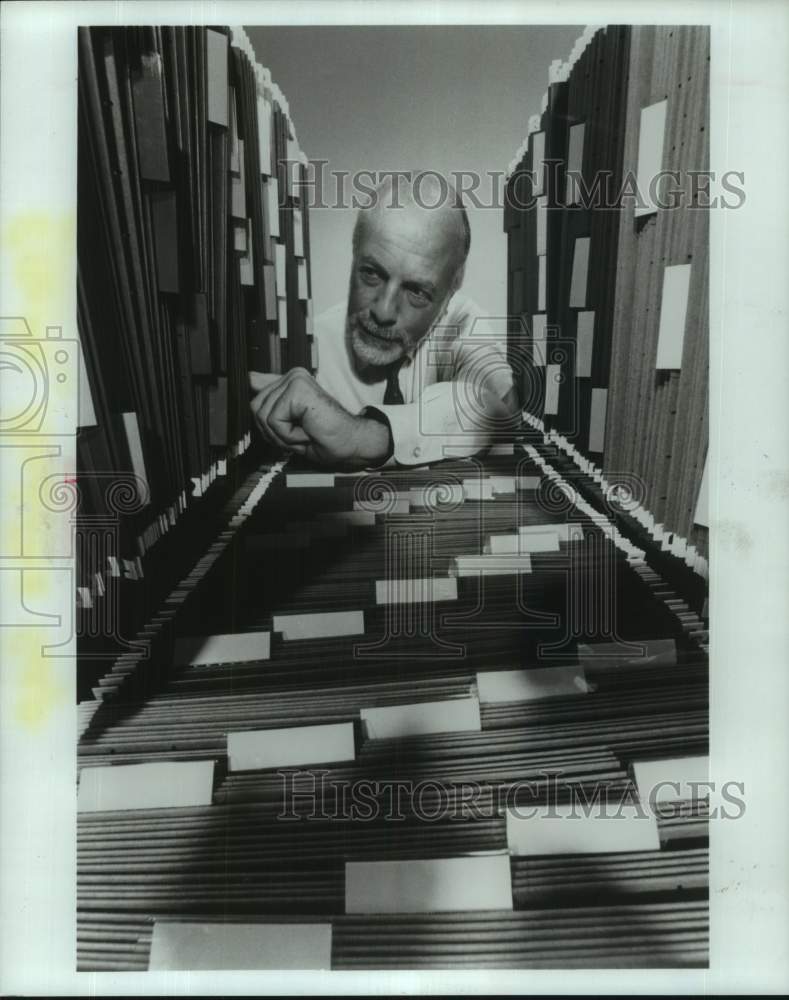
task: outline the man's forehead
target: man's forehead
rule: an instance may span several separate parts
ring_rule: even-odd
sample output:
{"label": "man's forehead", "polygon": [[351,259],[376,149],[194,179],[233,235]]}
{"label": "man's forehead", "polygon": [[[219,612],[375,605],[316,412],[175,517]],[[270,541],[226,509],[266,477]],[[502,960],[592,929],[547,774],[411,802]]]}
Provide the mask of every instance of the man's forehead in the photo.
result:
{"label": "man's forehead", "polygon": [[377,207],[363,212],[360,219],[360,251],[364,244],[378,244],[408,251],[424,256],[443,259],[452,253],[456,238],[452,220],[447,218],[446,213],[412,205],[396,207],[391,206]]}

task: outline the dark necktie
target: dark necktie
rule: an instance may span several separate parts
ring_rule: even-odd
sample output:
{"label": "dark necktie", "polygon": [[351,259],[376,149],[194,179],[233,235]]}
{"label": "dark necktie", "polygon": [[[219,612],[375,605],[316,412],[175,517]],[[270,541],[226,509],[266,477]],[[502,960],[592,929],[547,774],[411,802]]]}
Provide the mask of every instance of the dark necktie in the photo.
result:
{"label": "dark necktie", "polygon": [[384,404],[404,404],[405,401],[399,385],[398,377],[401,363],[399,362],[391,366],[387,375],[387,381],[385,393],[383,401]]}

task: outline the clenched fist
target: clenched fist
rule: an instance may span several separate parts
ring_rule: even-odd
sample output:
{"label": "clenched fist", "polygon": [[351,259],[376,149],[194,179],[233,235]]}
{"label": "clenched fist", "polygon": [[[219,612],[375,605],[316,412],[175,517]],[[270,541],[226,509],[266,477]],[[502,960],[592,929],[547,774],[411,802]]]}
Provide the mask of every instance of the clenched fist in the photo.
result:
{"label": "clenched fist", "polygon": [[305,370],[296,368],[283,375],[249,372],[250,387],[256,394],[250,404],[256,424],[265,438],[272,443],[302,456],[319,465],[362,469],[382,464],[390,450],[389,431],[386,426],[375,420],[353,415],[320,387],[312,375]]}

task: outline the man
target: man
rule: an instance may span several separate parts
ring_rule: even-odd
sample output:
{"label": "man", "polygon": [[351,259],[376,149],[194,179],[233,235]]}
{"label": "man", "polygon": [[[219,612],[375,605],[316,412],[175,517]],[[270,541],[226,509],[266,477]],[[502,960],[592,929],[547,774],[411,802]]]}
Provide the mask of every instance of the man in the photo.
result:
{"label": "man", "polygon": [[389,178],[376,191],[371,206],[359,212],[353,236],[353,257],[348,300],[316,319],[317,378],[300,368],[281,376],[250,374],[252,388],[258,392],[251,404],[257,426],[268,440],[321,465],[362,469],[433,462],[446,457],[470,455],[482,450],[512,419],[517,410],[516,395],[503,347],[480,320],[479,309],[459,294],[471,237],[465,210],[453,189],[433,173],[418,175],[407,192],[396,190]]}

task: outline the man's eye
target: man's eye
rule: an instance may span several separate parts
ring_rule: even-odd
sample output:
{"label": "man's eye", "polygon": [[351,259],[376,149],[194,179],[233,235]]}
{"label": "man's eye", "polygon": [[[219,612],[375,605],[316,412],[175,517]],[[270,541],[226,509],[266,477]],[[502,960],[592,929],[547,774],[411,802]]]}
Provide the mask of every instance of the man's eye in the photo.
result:
{"label": "man's eye", "polygon": [[359,273],[362,278],[369,283],[374,283],[378,281],[379,277],[375,269],[369,266],[363,265],[359,269]]}
{"label": "man's eye", "polygon": [[429,294],[425,291],[421,289],[410,289],[408,295],[414,305],[426,305],[430,303],[431,299]]}

